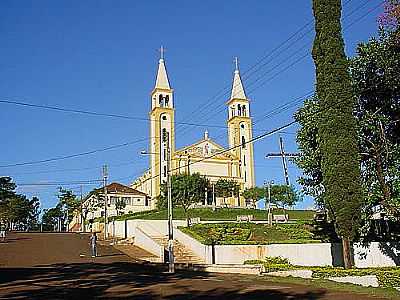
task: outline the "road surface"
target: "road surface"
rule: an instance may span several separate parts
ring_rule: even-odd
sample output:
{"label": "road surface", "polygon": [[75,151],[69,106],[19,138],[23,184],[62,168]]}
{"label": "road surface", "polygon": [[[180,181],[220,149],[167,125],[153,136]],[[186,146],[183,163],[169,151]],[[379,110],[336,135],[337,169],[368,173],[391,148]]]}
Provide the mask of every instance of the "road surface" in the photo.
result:
{"label": "road surface", "polygon": [[249,275],[223,274],[213,274],[179,271],[173,275],[165,273],[166,267],[143,263],[127,256],[110,246],[99,246],[100,257],[92,259],[89,255],[88,235],[84,235],[72,233],[14,233],[10,235],[7,243],[0,243],[0,299],[110,299],[114,298],[146,300],[151,299],[233,300],[240,299],[269,299],[346,300],[354,299],[373,300],[367,295],[360,295],[315,288],[302,285],[273,282],[264,277]]}

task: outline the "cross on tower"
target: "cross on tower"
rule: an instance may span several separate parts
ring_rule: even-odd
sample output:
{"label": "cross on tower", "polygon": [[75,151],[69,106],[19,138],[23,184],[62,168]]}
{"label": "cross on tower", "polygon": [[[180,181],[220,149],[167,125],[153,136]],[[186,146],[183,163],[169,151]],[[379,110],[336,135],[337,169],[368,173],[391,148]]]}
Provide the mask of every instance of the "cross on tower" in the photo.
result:
{"label": "cross on tower", "polygon": [[160,52],[160,59],[164,59],[164,54],[166,50],[162,45],[159,50]]}
{"label": "cross on tower", "polygon": [[239,65],[238,57],[235,57],[234,61],[235,63],[235,70],[238,71],[239,69],[238,65]]}

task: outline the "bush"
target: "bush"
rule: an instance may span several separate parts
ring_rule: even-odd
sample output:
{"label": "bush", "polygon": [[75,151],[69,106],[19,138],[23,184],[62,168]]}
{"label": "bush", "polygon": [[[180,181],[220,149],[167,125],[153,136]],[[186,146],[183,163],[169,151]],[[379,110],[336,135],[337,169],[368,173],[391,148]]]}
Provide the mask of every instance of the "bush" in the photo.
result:
{"label": "bush", "polygon": [[350,276],[359,276],[376,275],[380,286],[385,287],[400,287],[400,268],[398,267],[367,268],[361,268],[346,269],[335,267],[312,267],[310,268],[313,272],[312,278],[317,278],[339,277]]}
{"label": "bush", "polygon": [[313,240],[313,235],[304,224],[278,224],[271,226],[262,224],[246,223],[219,223],[217,224],[196,224],[186,229],[181,229],[186,233],[192,236],[203,243],[210,245],[213,244],[260,244],[283,243],[302,243],[319,242],[319,240]]}

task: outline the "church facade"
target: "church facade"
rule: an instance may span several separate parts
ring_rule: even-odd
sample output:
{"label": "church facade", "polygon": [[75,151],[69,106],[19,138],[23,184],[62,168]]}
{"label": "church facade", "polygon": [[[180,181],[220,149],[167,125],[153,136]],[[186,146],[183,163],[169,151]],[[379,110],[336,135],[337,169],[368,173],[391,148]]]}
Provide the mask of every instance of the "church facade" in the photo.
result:
{"label": "church facade", "polygon": [[215,196],[214,184],[220,179],[234,180],[239,186],[241,191],[255,186],[253,143],[249,142],[252,138],[252,120],[250,114],[250,104],[245,92],[238,67],[237,60],[233,79],[231,95],[226,104],[228,114],[227,125],[229,149],[226,149],[211,139],[206,131],[203,138],[191,145],[186,146],[180,149],[175,149],[175,119],[174,94],[170,84],[164,60],[162,56],[159,62],[155,86],[151,94],[150,129],[150,143],[149,148],[150,164],[149,169],[132,183],[132,187],[148,195],[150,199],[150,205],[155,208],[156,198],[160,193],[161,184],[165,183],[167,179],[168,169],[172,174],[185,173],[189,174],[198,173],[208,178],[213,188],[211,192],[205,192],[205,197],[203,205],[213,204],[219,206],[242,207],[247,206],[242,196],[223,199]]}

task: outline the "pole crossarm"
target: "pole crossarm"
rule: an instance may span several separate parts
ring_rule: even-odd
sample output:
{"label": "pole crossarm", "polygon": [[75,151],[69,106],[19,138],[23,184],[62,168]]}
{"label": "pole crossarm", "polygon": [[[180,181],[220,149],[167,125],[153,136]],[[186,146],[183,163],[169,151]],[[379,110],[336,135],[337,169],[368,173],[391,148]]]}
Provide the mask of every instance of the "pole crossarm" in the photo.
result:
{"label": "pole crossarm", "polygon": [[[282,156],[282,154],[280,153],[267,153],[265,157],[266,158],[277,158],[275,157],[281,158]],[[300,156],[300,153],[285,153],[285,157],[291,158],[295,158]]]}

